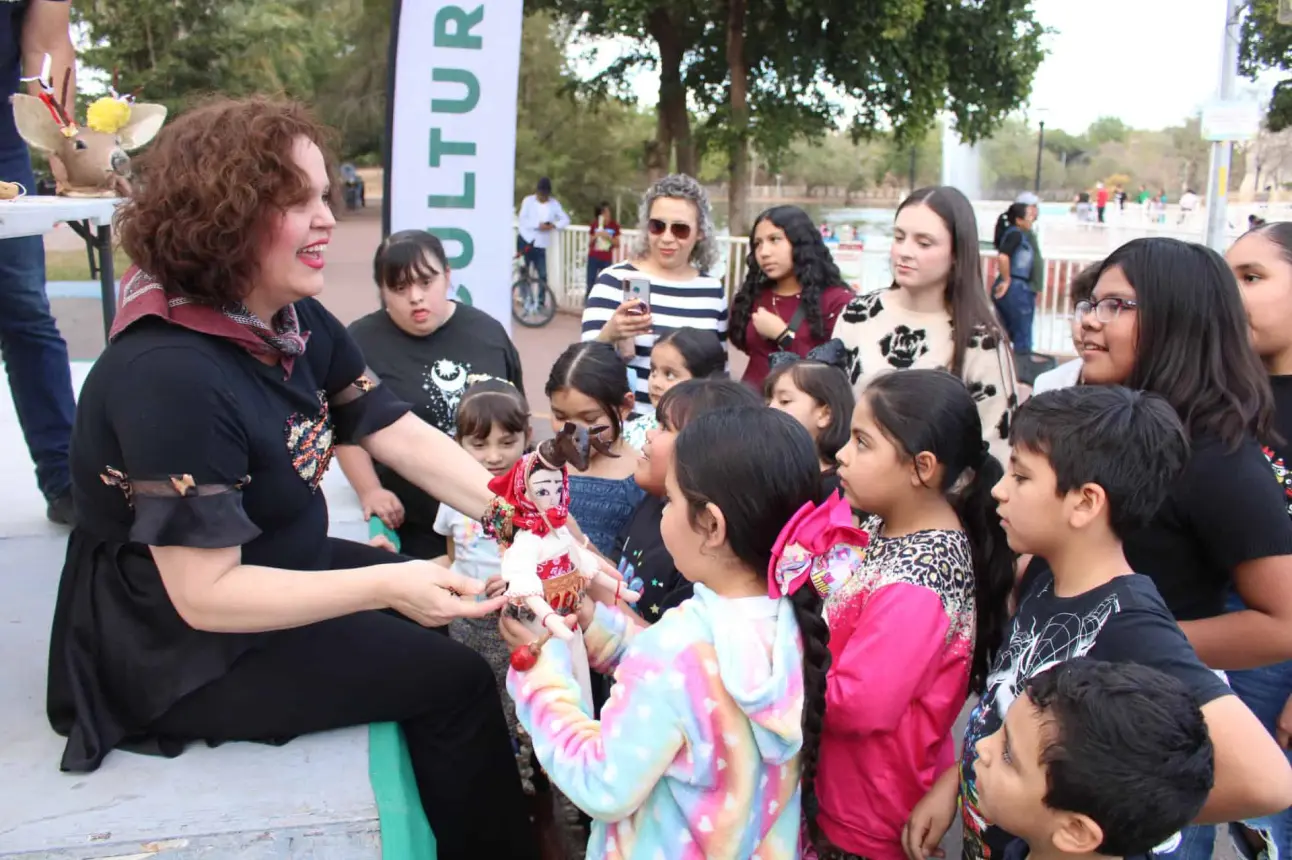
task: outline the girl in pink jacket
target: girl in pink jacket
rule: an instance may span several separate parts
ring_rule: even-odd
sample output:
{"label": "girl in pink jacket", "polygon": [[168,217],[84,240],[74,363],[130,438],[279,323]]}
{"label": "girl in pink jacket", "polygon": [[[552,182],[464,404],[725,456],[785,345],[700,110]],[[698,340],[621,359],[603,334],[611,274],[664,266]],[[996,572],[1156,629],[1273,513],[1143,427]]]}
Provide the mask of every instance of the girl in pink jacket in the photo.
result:
{"label": "girl in pink jacket", "polygon": [[951,730],[970,690],[981,690],[991,654],[1000,643],[1013,577],[1013,560],[989,491],[1003,475],[1000,463],[988,452],[974,399],[961,380],[942,370],[910,370],[878,376],[863,393],[852,415],[850,440],[838,454],[840,483],[850,506],[873,513],[862,526],[869,539],[864,556],[847,580],[832,590],[826,602],[832,664],[828,674],[815,817],[806,809],[809,833],[823,858],[865,857],[869,860],[904,860],[900,833],[914,806],[956,757]]}

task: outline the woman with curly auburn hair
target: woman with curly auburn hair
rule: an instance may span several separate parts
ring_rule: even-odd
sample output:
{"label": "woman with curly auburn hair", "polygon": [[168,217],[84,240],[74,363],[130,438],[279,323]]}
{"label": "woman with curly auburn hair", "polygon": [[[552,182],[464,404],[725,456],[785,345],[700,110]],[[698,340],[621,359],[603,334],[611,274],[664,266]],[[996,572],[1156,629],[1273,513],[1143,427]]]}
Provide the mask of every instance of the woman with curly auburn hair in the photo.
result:
{"label": "woman with curly auburn hair", "polygon": [[846,285],[819,232],[806,212],[797,207],[785,205],[769,208],[758,216],[750,235],[746,278],[732,300],[730,338],[733,345],[750,356],[742,381],[760,391],[769,371],[769,358],[774,351],[789,351],[803,357],[830,337],[839,314],[855,294]]}
{"label": "woman with curly auburn hair", "polygon": [[216,101],[190,111],[164,129],[137,165],[143,180],[118,214],[120,235],[135,264],[123,277],[121,307],[106,348],[82,388],[72,443],[73,498],[80,519],[69,540],[51,635],[47,710],[53,728],[68,738],[61,765],[65,771],[93,771],[117,745],[175,756],[187,742],[275,739],[377,721],[401,722],[421,797],[442,857],[537,857],[493,676],[482,657],[431,628],[498,610],[503,599],[475,600],[483,586],[426,561],[408,560],[375,547],[329,538],[327,506],[320,485],[337,443],[352,443],[462,512],[489,519],[494,533],[509,533],[506,511],[488,491],[489,473],[448,437],[421,421],[371,372],[343,326],[317,301],[334,221],[324,129],[299,105],[253,99]]}

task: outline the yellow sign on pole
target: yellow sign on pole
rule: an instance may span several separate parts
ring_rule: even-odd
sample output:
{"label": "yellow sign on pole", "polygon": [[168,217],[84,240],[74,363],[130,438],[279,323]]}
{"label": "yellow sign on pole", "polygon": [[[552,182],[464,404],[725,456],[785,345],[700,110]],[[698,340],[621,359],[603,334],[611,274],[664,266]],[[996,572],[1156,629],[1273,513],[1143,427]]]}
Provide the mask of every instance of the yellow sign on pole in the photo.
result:
{"label": "yellow sign on pole", "polygon": [[1277,18],[1279,24],[1286,25],[1292,25],[1292,0],[1279,0],[1278,5]]}

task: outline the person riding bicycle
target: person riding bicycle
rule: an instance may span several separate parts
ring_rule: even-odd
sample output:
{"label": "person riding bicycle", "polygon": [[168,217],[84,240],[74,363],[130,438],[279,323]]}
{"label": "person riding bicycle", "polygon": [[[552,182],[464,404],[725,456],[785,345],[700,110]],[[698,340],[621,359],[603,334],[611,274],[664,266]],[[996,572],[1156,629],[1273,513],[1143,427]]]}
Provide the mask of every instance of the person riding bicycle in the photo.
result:
{"label": "person riding bicycle", "polygon": [[525,264],[534,266],[541,288],[547,289],[547,250],[552,241],[553,231],[569,226],[571,220],[558,201],[551,196],[552,186],[550,178],[542,177],[537,182],[536,193],[525,197],[521,204],[518,220],[517,250],[524,256]]}

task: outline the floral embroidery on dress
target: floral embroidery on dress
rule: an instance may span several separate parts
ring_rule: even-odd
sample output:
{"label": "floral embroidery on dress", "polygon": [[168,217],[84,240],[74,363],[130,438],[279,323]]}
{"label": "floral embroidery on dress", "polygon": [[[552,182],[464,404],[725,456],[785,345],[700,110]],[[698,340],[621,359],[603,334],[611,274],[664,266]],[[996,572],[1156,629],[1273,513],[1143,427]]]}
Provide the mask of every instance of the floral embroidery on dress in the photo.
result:
{"label": "floral embroidery on dress", "polygon": [[320,405],[320,411],[316,416],[310,417],[298,412],[291,414],[286,421],[285,432],[286,442],[293,466],[299,476],[316,492],[330,463],[334,446],[334,437],[329,404],[325,392],[319,391],[317,395]]}
{"label": "floral embroidery on dress", "polygon": [[1273,448],[1263,445],[1263,450],[1271,466],[1277,481],[1284,491],[1285,503],[1288,514],[1292,517],[1292,474],[1282,457],[1279,456]]}

